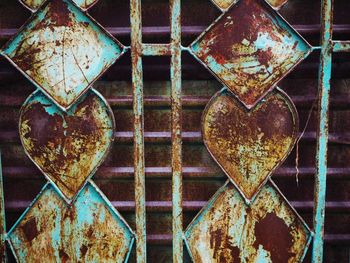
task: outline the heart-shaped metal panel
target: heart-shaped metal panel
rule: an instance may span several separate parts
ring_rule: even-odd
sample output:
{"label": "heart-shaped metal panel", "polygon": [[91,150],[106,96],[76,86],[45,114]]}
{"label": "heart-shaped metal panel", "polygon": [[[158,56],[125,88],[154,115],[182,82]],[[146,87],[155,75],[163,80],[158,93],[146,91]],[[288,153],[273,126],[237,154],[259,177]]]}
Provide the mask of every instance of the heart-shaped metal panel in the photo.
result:
{"label": "heart-shaped metal panel", "polygon": [[273,91],[264,99],[257,104],[254,108],[249,111],[241,104],[233,94],[226,89],[219,92],[210,100],[203,114],[202,123],[202,130],[204,142],[208,150],[216,161],[244,196],[247,202],[250,202],[271,174],[283,161],[288,156],[294,145],[298,135],[298,115],[293,103],[285,93],[279,90]]}
{"label": "heart-shaped metal panel", "polygon": [[[23,5],[34,12],[46,1],[44,0],[19,0]],[[99,1],[100,0],[73,0],[74,3],[84,10],[86,10],[93,6],[93,5]]]}
{"label": "heart-shaped metal panel", "polygon": [[23,146],[27,154],[37,166],[60,190],[69,203],[83,186],[87,180],[94,172],[104,159],[109,149],[114,137],[114,117],[110,108],[101,95],[96,90],[91,89],[79,99],[77,103],[66,112],[63,111],[50,100],[39,90],[33,93],[26,101],[21,110],[19,126],[19,132]]}

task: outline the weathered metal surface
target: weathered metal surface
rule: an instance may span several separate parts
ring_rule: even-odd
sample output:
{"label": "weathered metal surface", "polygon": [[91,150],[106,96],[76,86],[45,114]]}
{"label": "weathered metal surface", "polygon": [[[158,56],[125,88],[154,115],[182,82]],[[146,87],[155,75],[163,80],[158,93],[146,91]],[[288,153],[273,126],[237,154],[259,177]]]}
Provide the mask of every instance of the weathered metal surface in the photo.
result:
{"label": "weathered metal surface", "polygon": [[[240,0],[212,0],[213,3],[221,9],[223,10],[227,10],[231,5],[235,4]],[[266,0],[272,7],[276,9],[280,9],[288,0]]]}
{"label": "weathered metal surface", "polygon": [[289,1],[287,0],[266,0],[270,5],[276,9],[279,9]]}
{"label": "weathered metal surface", "polygon": [[[34,12],[35,11],[46,1],[44,0],[19,0],[23,5]],[[76,5],[77,5],[84,10],[88,9],[98,2],[98,0],[73,0]]]}
{"label": "weathered metal surface", "polygon": [[73,4],[68,0],[49,0],[32,16],[15,36],[7,43],[3,49],[3,55],[8,59],[30,80],[38,87],[40,88],[63,109],[69,108],[92,84],[96,79],[122,55],[124,51],[124,47],[89,16]]}
{"label": "weathered metal surface", "polygon": [[237,0],[212,0],[213,3],[218,7],[223,10],[224,10],[228,9],[231,5],[235,4],[239,1]]}
{"label": "weathered metal surface", "polygon": [[31,159],[48,178],[50,180],[57,185],[67,201],[71,201],[87,180],[102,162],[108,152],[114,137],[114,117],[112,112],[101,95],[92,89],[79,99],[75,105],[65,112],[60,109],[39,90],[33,93],[26,101],[21,110],[19,125],[19,130],[22,144],[26,152]]}
{"label": "weathered metal surface", "polygon": [[205,66],[226,86],[240,99],[247,108],[252,108],[269,91],[275,87],[276,83],[280,80],[299,63],[308,56],[311,51],[311,47],[284,19],[263,0],[243,0],[234,5],[214,22],[190,47],[192,54]]}
{"label": "weathered metal surface", "polygon": [[181,40],[181,0],[170,0],[171,41],[171,68],[170,72],[171,84],[171,125],[172,153],[171,157],[172,165],[172,203],[173,207],[172,214],[173,219],[172,221],[173,243],[173,263],[179,263],[183,262],[183,191],[182,168],[182,105],[181,101],[182,89]]}
{"label": "weathered metal surface", "polygon": [[[350,52],[350,41],[332,41],[333,47],[333,52]],[[333,31],[333,28],[332,29]]]}
{"label": "weathered metal surface", "polygon": [[144,125],[143,84],[142,51],[142,29],[141,6],[141,0],[130,0],[130,7],[131,39],[131,51],[132,73],[133,106],[134,122],[133,128],[134,146],[133,154],[135,181],[135,198],[136,206],[135,210],[136,232],[136,259],[138,263],[145,263],[147,257],[146,234],[146,196],[145,173]]}
{"label": "weathered metal surface", "polygon": [[232,181],[239,189],[247,201],[250,202],[275,169],[281,164],[291,151],[298,135],[298,115],[293,103],[287,95],[281,91],[277,89],[272,92],[249,112],[229,90],[223,89],[214,96],[208,104],[203,114],[202,125],[203,140],[208,150],[212,156],[225,172]]}
{"label": "weathered metal surface", "polygon": [[45,185],[42,191],[9,232],[7,238],[15,255],[18,262],[126,262],[133,243],[134,237],[132,231],[122,217],[94,184],[90,182],[85,187],[79,194],[73,204],[69,206],[63,201],[53,186],[49,183]]}
{"label": "weathered metal surface", "polygon": [[248,207],[240,194],[232,184],[227,183],[219,190],[188,227],[185,233],[185,239],[194,262],[216,262],[220,263],[225,262],[257,262],[261,263],[266,262],[301,262],[305,254],[312,235],[308,227],[288,203],[273,183],[269,182],[262,189],[253,203]]}
{"label": "weathered metal surface", "polygon": [[314,226],[315,236],[313,244],[312,257],[313,263],[319,263],[323,262],[323,252],[324,234],[326,195],[327,162],[328,140],[329,132],[328,128],[329,122],[329,104],[331,83],[332,57],[332,42],[333,4],[333,0],[322,0],[321,17],[321,50],[319,70],[319,86],[318,117],[319,123],[317,132],[316,161],[316,169],[314,189],[314,198],[315,202],[314,209]]}

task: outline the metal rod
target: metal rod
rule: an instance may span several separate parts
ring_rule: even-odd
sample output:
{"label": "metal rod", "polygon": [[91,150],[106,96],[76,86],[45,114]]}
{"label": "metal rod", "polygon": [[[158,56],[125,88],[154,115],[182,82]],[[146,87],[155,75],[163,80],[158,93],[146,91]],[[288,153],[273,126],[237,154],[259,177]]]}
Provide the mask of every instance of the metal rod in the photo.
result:
{"label": "metal rod", "polygon": [[325,219],[326,184],[327,170],[327,154],[328,132],[329,106],[330,81],[331,77],[332,57],[332,33],[333,11],[333,0],[322,0],[321,15],[321,50],[319,74],[319,125],[317,133],[318,137],[316,153],[316,167],[315,190],[314,227],[315,235],[313,243],[312,258],[312,263],[319,263],[323,262],[324,225]]}
{"label": "metal rod", "polygon": [[173,245],[173,263],[179,263],[183,262],[183,213],[182,180],[182,137],[181,132],[182,128],[181,124],[182,112],[181,94],[182,90],[181,61],[181,0],[170,0],[171,34],[171,82],[172,90],[171,88],[172,128],[171,136],[172,138],[172,202],[173,208],[172,215]]}
{"label": "metal rod", "polygon": [[7,262],[6,250],[6,246],[5,242],[6,238],[5,239],[6,233],[6,224],[5,211],[4,198],[3,183],[2,164],[2,158],[1,160],[2,153],[0,148],[0,243],[0,261],[3,262]]}
{"label": "metal rod", "polygon": [[146,219],[145,184],[145,171],[144,148],[144,135],[143,131],[144,125],[143,84],[142,53],[142,30],[141,7],[141,0],[130,0],[130,7],[131,33],[131,48],[132,70],[133,105],[134,119],[134,158],[135,180],[135,198],[136,206],[135,210],[136,232],[136,258],[137,262],[146,262]]}
{"label": "metal rod", "polygon": [[333,52],[350,52],[350,41],[333,41]]}
{"label": "metal rod", "polygon": [[171,45],[169,44],[143,44],[142,47],[142,54],[145,56],[166,56],[171,55]]}

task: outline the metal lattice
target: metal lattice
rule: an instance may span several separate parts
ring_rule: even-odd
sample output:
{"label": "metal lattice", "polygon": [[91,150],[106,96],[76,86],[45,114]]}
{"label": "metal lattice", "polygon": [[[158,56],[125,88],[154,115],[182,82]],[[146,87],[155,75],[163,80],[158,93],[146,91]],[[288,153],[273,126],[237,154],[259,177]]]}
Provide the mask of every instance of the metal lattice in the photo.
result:
{"label": "metal lattice", "polygon": [[[292,100],[275,85],[316,49],[321,50],[319,82],[319,128],[318,132],[313,249],[312,262],[323,262],[323,237],[327,165],[328,111],[332,59],[332,52],[345,52],[350,50],[350,41],[332,41],[332,0],[322,0],[321,46],[312,48],[283,18],[277,10],[288,1],[242,0],[212,1],[223,14],[188,47],[181,46],[181,0],[170,0],[171,42],[167,44],[146,44],[142,42],[141,0],[130,0],[131,46],[124,46],[85,12],[98,1],[46,0],[21,0],[23,4],[33,12],[32,16],[13,38],[4,46],[1,53],[38,88],[22,106],[19,127],[20,137],[26,153],[47,178],[48,182],[30,206],[12,228],[6,234],[3,198],[1,194],[1,223],[2,259],[6,261],[5,244],[6,239],[19,262],[55,261],[60,262],[117,262],[127,261],[135,237],[137,262],[146,262],[146,223],[142,56],[171,56],[172,177],[173,241],[173,262],[183,262],[183,239],[194,262],[300,262],[304,257],[313,234],[270,178],[273,173],[291,152],[298,137],[298,115]],[[181,53],[186,51],[194,57],[223,84],[224,88],[213,96],[203,113],[202,134],[207,149],[229,179],[217,192],[184,232],[182,222],[182,146]],[[114,137],[115,126],[113,113],[104,98],[91,86],[124,52],[131,52],[134,124],[134,158],[136,221],[135,234],[91,179],[108,152]]]}

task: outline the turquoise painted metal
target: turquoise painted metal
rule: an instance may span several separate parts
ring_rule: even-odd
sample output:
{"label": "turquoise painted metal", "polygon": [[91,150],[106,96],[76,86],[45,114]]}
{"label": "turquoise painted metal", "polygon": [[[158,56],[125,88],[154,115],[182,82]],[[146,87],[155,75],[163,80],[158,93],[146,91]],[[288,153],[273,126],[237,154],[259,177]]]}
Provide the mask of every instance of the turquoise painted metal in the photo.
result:
{"label": "turquoise painted metal", "polygon": [[182,178],[182,106],[181,97],[182,93],[181,50],[181,0],[170,0],[171,35],[171,96],[171,124],[172,146],[172,203],[173,207],[172,214],[173,244],[173,263],[179,263],[183,262],[183,213]]}
{"label": "turquoise painted metal", "polygon": [[70,107],[90,88],[94,81],[110,67],[125,51],[124,46],[115,39],[108,33],[95,21],[69,0],[49,0],[35,13],[12,39],[7,43],[3,49],[3,55],[35,85],[39,88],[62,109],[66,110]]}
{"label": "turquoise painted metal", "polygon": [[259,193],[254,203],[248,205],[234,186],[228,182],[220,189],[196,217],[188,227],[185,233],[186,243],[194,262],[218,263],[225,262],[245,262],[250,263],[257,262],[261,263],[274,262],[301,262],[305,255],[306,251],[311,239],[312,234],[308,227],[279,191],[275,184],[271,181],[264,186]]}
{"label": "turquoise painted metal", "polygon": [[58,193],[54,186],[49,183],[45,185],[41,192],[8,233],[7,238],[16,258],[18,262],[126,262],[129,256],[134,239],[134,234],[127,224],[121,216],[107,199],[93,183],[89,182],[79,194],[73,204],[69,207]]}
{"label": "turquoise painted metal", "polygon": [[[33,12],[37,11],[40,6],[46,1],[44,0],[19,0],[22,4]],[[84,10],[88,9],[98,2],[98,0],[74,0],[74,3]]]}
{"label": "turquoise painted metal", "polygon": [[270,91],[275,87],[277,83],[299,63],[309,55],[312,49],[310,45],[270,6],[263,0],[243,0],[235,4],[226,11],[205,31],[194,42],[190,48],[192,54],[222,82],[225,86],[229,88],[248,109],[253,107]]}
{"label": "turquoise painted metal", "polygon": [[333,46],[332,41],[333,5],[333,0],[322,0],[321,13],[321,49],[319,75],[319,125],[317,135],[316,161],[315,190],[315,194],[314,198],[315,202],[314,211],[314,226],[315,236],[313,244],[312,257],[312,263],[319,263],[323,262],[324,225],[325,221],[326,186],[327,168],[327,156],[329,109],[329,100],[331,84],[330,85],[332,62],[332,50]]}
{"label": "turquoise painted metal", "polygon": [[29,157],[48,179],[57,186],[67,202],[71,202],[87,181],[94,173],[105,158],[109,151],[114,139],[115,126],[113,113],[104,98],[96,90],[92,89],[86,93],[66,112],[62,110],[58,107],[39,90],[35,91],[24,103],[20,111],[19,132],[22,144],[26,153]]}

